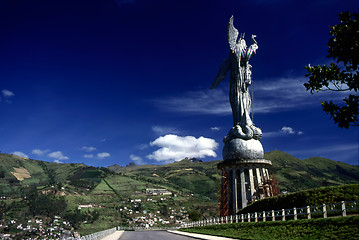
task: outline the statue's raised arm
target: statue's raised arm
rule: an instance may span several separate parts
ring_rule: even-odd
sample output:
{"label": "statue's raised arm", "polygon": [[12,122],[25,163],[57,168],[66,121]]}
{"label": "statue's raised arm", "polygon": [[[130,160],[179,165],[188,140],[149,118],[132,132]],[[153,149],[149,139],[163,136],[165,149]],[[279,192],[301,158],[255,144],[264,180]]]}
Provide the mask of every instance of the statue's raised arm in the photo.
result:
{"label": "statue's raised arm", "polygon": [[251,39],[252,41],[252,45],[249,47],[248,47],[246,55],[247,55],[247,59],[249,60],[251,56],[255,54],[257,49],[258,49],[257,41],[255,39],[256,35],[252,35]]}

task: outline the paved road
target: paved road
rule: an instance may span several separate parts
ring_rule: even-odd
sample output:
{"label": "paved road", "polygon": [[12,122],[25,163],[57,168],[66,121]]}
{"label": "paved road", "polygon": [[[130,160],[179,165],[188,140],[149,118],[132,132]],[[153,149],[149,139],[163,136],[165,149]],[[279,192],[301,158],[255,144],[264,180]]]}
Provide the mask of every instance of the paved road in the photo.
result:
{"label": "paved road", "polygon": [[120,240],[193,240],[193,238],[188,237],[174,234],[166,232],[167,231],[125,231],[120,238]]}

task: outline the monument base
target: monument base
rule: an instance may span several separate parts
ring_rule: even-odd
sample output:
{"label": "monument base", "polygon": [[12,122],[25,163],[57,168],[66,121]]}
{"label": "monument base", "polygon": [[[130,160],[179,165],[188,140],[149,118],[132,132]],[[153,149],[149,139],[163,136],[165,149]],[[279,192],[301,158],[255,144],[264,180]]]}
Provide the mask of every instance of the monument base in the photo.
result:
{"label": "monument base", "polygon": [[264,153],[262,145],[259,140],[252,139],[248,140],[241,139],[239,138],[235,138],[225,143],[223,149],[223,160],[226,161],[236,161],[258,159],[263,159],[264,157]]}
{"label": "monument base", "polygon": [[272,165],[271,160],[261,159],[243,159],[227,160],[220,163],[217,166],[222,172],[220,211],[221,216],[234,215],[242,208],[246,207],[250,203],[264,198],[273,196],[272,185],[272,181],[267,168]]}
{"label": "monument base", "polygon": [[268,167],[272,165],[271,161],[264,159],[264,153],[262,145],[259,140],[253,139],[248,140],[240,138],[235,138],[225,142],[223,150],[223,161],[216,166],[222,170],[221,199],[220,205],[225,207],[221,210],[221,216],[226,212],[231,215],[237,213],[239,209],[246,207],[249,203],[268,197],[273,196],[271,185],[271,177],[269,176]]}

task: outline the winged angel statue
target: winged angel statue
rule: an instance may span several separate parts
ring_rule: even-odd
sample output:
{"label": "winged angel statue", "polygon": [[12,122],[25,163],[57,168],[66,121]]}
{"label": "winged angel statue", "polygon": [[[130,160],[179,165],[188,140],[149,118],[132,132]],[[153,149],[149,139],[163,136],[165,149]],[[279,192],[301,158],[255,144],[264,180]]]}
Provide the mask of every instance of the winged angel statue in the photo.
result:
{"label": "winged angel statue", "polygon": [[248,63],[250,58],[255,54],[258,47],[257,43],[255,39],[256,35],[252,35],[251,39],[252,41],[252,45],[248,47],[244,38],[245,34],[243,32],[237,42],[237,40],[239,33],[233,24],[233,15],[230,19],[228,27],[228,38],[230,50],[229,59],[224,60],[217,75],[212,84],[211,89],[216,88],[220,82],[224,80],[229,70],[230,72],[230,88],[229,97],[233,115],[233,126],[228,135],[223,140],[225,143],[235,138],[240,138],[245,140],[254,139],[258,140],[261,138],[262,134],[261,130],[257,127],[255,127],[250,117],[251,103],[251,99],[249,91],[249,87],[252,81],[251,77],[252,69],[251,71],[252,66]]}

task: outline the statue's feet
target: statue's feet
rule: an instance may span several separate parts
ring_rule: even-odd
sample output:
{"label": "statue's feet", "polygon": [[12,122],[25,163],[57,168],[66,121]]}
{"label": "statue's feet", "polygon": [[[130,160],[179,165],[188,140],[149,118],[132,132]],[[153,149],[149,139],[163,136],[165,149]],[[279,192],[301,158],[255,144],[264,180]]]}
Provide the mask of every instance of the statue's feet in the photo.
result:
{"label": "statue's feet", "polygon": [[253,133],[254,133],[250,126],[245,126],[244,128],[244,132],[240,125],[235,125],[237,126],[232,127],[228,134],[224,137],[223,142],[225,143],[230,141],[233,139],[238,138],[246,140],[252,139],[253,137]]}
{"label": "statue's feet", "polygon": [[262,132],[260,128],[256,127],[253,125],[252,124],[251,128],[253,132],[253,138],[257,140],[260,140],[262,136]]}

